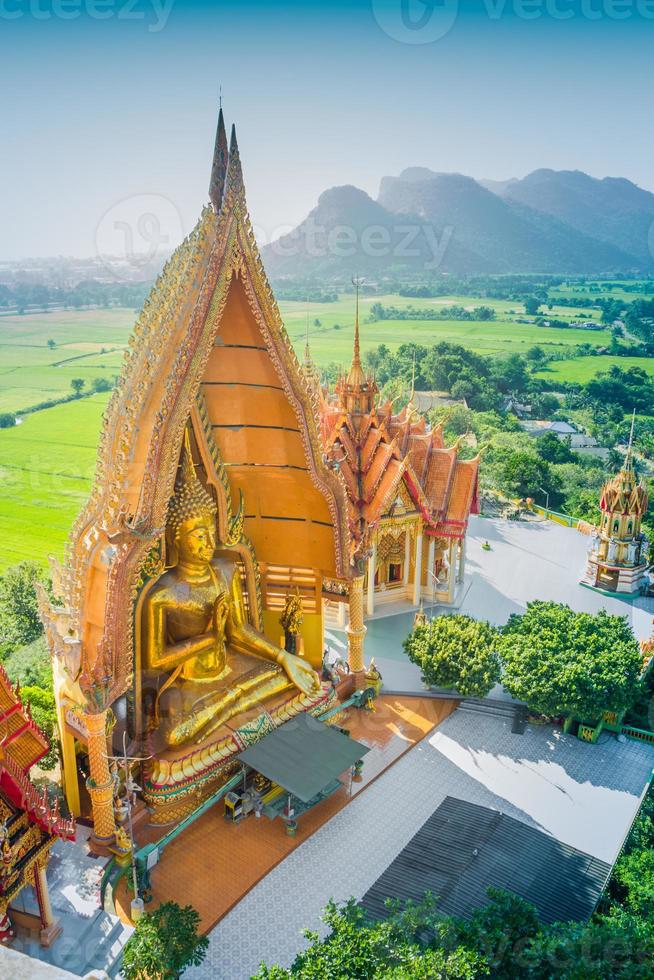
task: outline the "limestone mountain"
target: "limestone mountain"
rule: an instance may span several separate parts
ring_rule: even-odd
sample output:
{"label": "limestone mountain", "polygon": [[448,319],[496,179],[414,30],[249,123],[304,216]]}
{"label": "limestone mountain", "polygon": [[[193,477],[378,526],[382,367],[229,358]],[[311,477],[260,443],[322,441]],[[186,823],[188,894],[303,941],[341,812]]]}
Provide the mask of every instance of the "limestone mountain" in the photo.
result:
{"label": "limestone mountain", "polygon": [[609,177],[596,179],[581,171],[558,171],[540,168],[520,180],[511,181],[499,192],[506,201],[517,202],[556,218],[582,233],[612,245],[634,256],[643,263],[652,263],[653,257],[651,252],[654,216],[654,195],[624,178]]}
{"label": "limestone mountain", "polygon": [[334,281],[347,280],[354,270],[378,276],[405,275],[423,279],[435,271],[458,274],[481,273],[544,273],[591,274],[654,271],[654,258],[649,249],[648,237],[654,216],[654,195],[623,179],[610,178],[600,181],[581,173],[537,171],[522,180],[478,181],[461,174],[436,172],[422,167],[411,167],[396,177],[383,177],[377,201],[363,191],[348,185],[324,191],[310,215],[292,232],[263,250],[263,259],[273,277],[319,277]]}

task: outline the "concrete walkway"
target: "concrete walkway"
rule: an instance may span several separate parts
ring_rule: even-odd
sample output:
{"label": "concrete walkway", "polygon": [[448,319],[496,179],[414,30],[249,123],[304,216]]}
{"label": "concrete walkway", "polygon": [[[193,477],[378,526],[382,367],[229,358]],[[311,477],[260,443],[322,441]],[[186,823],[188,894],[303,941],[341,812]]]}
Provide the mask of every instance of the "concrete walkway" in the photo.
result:
{"label": "concrete walkway", "polygon": [[[518,522],[472,516],[469,526],[465,583],[460,604],[456,609],[436,604],[433,608],[436,615],[458,612],[502,626],[513,613],[524,613],[528,602],[538,599],[566,603],[575,610],[595,613],[602,609],[613,615],[626,616],[638,640],[649,638],[653,633],[654,597],[629,599],[605,595],[580,585],[579,581],[585,562],[588,538],[575,530],[546,521]],[[409,662],[402,648],[402,642],[412,628],[415,609],[404,606],[390,616],[384,608],[383,614],[366,621],[366,658],[374,657],[382,673],[386,690],[424,693],[419,669]],[[343,632],[331,628],[327,633],[327,644],[346,658],[346,638]],[[423,605],[427,615],[431,616],[432,608],[428,601]],[[482,546],[487,540],[492,550],[486,551]],[[503,694],[499,688],[494,694]]]}
{"label": "concrete walkway", "polygon": [[607,736],[593,747],[549,728],[528,727],[524,735],[514,735],[501,719],[456,712],[275,868],[210,932],[210,949],[204,965],[187,973],[189,980],[247,980],[263,961],[288,966],[304,944],[302,929],[321,929],[320,913],[331,896],[339,901],[362,896],[447,795],[497,809],[603,860],[613,862],[635,814],[654,760],[654,746],[631,742],[622,745]]}

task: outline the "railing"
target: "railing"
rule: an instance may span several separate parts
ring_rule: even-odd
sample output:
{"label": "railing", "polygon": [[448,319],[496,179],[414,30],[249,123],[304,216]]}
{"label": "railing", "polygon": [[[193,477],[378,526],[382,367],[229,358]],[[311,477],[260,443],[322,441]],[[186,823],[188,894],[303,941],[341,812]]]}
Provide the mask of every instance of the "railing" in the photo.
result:
{"label": "railing", "polygon": [[4,769],[14,787],[14,802],[27,812],[43,829],[64,839],[75,840],[75,821],[73,817],[66,817],[60,814],[58,797],[55,798],[54,806],[50,807],[46,788],[40,793],[29,778],[10,756],[6,755],[0,763],[0,777]]}
{"label": "railing", "polygon": [[625,725],[620,728],[621,733],[627,737],[637,740],[645,742],[650,744],[654,744],[654,732],[640,729],[631,726]]}

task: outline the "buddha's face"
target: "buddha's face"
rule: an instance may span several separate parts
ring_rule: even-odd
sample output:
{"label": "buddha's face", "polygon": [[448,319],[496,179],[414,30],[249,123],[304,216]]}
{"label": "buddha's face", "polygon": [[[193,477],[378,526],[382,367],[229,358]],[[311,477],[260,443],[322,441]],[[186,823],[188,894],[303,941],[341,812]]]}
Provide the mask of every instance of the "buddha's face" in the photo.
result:
{"label": "buddha's face", "polygon": [[188,519],[180,527],[176,535],[176,541],[180,563],[187,564],[208,564],[213,557],[216,545],[216,532],[212,522],[203,517]]}

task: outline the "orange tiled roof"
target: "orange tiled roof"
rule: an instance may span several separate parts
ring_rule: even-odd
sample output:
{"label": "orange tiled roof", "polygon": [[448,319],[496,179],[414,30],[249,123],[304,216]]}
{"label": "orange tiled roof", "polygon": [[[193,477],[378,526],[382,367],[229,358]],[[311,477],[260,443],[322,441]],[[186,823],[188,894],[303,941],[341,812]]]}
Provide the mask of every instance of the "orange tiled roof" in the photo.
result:
{"label": "orange tiled roof", "polygon": [[435,535],[460,537],[465,534],[469,515],[476,507],[478,460],[460,461],[456,447],[445,448],[442,428],[428,429],[426,420],[411,407],[393,416],[391,403],[378,409],[370,402],[366,412],[348,413],[341,402],[339,391],[336,402],[323,397],[321,409],[321,425],[327,453],[340,462],[348,493],[350,525],[354,553],[364,545],[367,532],[373,529],[387,510],[402,479],[431,533]]}

